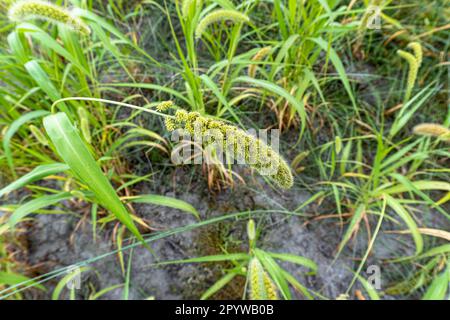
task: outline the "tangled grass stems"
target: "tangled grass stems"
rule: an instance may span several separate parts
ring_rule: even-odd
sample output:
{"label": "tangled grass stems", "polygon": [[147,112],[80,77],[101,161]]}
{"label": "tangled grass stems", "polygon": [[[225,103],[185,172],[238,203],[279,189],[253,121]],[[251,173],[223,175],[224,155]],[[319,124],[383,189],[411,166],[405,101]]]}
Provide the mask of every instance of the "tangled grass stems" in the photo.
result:
{"label": "tangled grass stems", "polygon": [[248,16],[235,10],[222,9],[218,9],[206,15],[198,24],[195,31],[195,36],[197,39],[201,37],[209,25],[220,21],[227,20],[231,21],[235,23],[247,23],[251,21]]}
{"label": "tangled grass stems", "polygon": [[27,0],[22,0],[13,4],[8,11],[8,18],[12,21],[20,22],[25,20],[37,18],[53,22],[62,24],[82,34],[87,35],[91,33],[90,29],[81,19],[77,17],[70,11],[46,1],[34,0],[31,1]]}

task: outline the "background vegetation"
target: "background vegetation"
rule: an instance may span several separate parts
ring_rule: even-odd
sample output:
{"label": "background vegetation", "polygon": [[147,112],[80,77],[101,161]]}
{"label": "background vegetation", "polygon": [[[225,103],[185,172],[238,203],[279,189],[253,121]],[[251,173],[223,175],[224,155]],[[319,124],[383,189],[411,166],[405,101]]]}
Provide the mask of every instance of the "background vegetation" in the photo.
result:
{"label": "background vegetation", "polygon": [[[450,276],[450,181],[449,177],[450,109],[448,105],[448,9],[443,0],[420,1],[262,0],[123,1],[57,0],[54,8],[38,1],[27,1],[35,6],[11,12],[12,1],[1,2],[0,84],[0,297],[4,299],[128,299],[206,298],[222,299],[448,299]],[[169,156],[177,148],[166,125],[174,113],[182,109],[243,129],[281,129],[281,152],[294,176],[294,185],[286,191],[248,166],[228,165],[215,161],[201,165],[175,165]],[[380,268],[380,288],[371,280],[370,265]],[[379,29],[370,27],[375,24],[373,6],[380,9]],[[67,284],[81,276],[81,290]]]}

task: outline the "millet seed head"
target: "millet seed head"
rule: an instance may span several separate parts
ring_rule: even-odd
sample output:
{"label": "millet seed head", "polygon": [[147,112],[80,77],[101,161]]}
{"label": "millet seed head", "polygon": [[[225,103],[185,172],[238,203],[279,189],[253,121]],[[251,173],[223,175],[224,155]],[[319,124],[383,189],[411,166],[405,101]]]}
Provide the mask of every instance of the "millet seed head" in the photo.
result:
{"label": "millet seed head", "polygon": [[239,159],[244,159],[246,164],[253,168],[261,174],[269,177],[280,187],[287,190],[293,186],[293,177],[290,167],[282,157],[263,141],[248,133],[232,125],[227,124],[221,121],[210,119],[200,115],[198,112],[188,112],[180,108],[175,114],[175,118],[166,120],[166,126],[167,130],[172,131],[178,129],[184,129],[192,135],[200,134],[204,134],[209,130],[219,130],[222,134],[224,138],[222,148],[227,151],[231,151]]}
{"label": "millet seed head", "polygon": [[11,21],[20,22],[27,20],[36,18],[62,24],[82,34],[89,35],[90,31],[89,27],[79,18],[66,9],[45,1],[35,0],[22,0],[14,3],[9,9],[8,16]]}

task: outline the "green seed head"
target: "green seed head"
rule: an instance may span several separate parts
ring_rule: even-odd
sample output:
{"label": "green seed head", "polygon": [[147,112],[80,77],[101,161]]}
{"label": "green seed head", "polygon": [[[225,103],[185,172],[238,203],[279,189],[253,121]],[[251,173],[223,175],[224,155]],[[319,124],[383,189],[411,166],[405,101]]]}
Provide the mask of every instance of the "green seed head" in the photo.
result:
{"label": "green seed head", "polygon": [[83,34],[88,35],[90,34],[90,29],[82,20],[74,15],[69,11],[63,8],[44,1],[35,0],[31,1],[27,0],[23,0],[15,3],[10,7],[8,14],[10,20],[20,22],[25,20],[37,18],[65,25],[74,30]]}
{"label": "green seed head", "polygon": [[247,164],[261,174],[269,176],[280,187],[287,190],[293,186],[293,177],[290,168],[286,162],[281,156],[265,143],[261,140],[252,135],[247,133],[232,125],[227,124],[221,121],[213,120],[202,116],[197,112],[188,112],[181,109],[176,112],[174,119],[166,119],[166,126],[167,130],[172,131],[178,129],[183,129],[193,136],[206,134],[213,130],[217,130],[223,135],[223,145],[221,146],[224,150],[229,151],[238,159],[242,159]]}
{"label": "green seed head", "polygon": [[227,20],[231,21],[235,23],[247,23],[250,21],[249,17],[235,10],[220,9],[212,12],[206,15],[198,24],[195,32],[196,38],[200,38],[209,25],[221,21]]}
{"label": "green seed head", "polygon": [[404,101],[406,102],[410,99],[413,88],[417,77],[419,66],[419,64],[415,56],[410,53],[407,52],[402,50],[397,50],[397,54],[408,62],[409,66],[409,70],[408,74],[407,85]]}
{"label": "green seed head", "polygon": [[263,268],[259,260],[255,257],[250,260],[248,269],[249,273],[250,293],[250,300],[277,300],[278,298],[276,288],[272,281]]}
{"label": "green seed head", "polygon": [[167,111],[169,108],[173,106],[173,101],[169,100],[168,101],[164,101],[160,103],[156,106],[156,109],[161,112]]}
{"label": "green seed head", "polygon": [[174,120],[170,118],[165,118],[165,124],[166,128],[168,131],[172,131],[176,130],[176,124]]}
{"label": "green seed head", "polygon": [[91,143],[91,133],[90,129],[89,120],[88,114],[85,108],[81,107],[80,106],[77,110],[80,121],[80,128],[83,136],[86,141],[86,142]]}
{"label": "green seed head", "polygon": [[411,42],[408,46],[408,48],[412,49],[414,53],[415,58],[416,58],[418,65],[418,69],[421,66],[423,57],[423,53],[421,44],[418,42]]}

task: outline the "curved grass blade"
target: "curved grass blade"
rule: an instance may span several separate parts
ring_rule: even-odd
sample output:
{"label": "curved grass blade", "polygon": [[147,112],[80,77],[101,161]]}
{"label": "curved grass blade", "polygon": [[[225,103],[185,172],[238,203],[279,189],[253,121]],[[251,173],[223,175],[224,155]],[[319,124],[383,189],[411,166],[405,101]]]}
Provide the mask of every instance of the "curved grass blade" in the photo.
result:
{"label": "curved grass blade", "polygon": [[46,32],[42,29],[37,26],[30,23],[22,23],[15,29],[19,32],[30,36],[38,42],[43,46],[49,51],[53,51],[66,59],[79,68],[85,75],[89,76],[89,71],[82,65],[78,61],[75,57],[60,44],[57,40],[53,38]]}
{"label": "curved grass blade", "polygon": [[35,282],[31,279],[25,276],[16,273],[0,271],[0,284],[5,285],[10,285],[8,286],[20,284],[24,282],[30,282],[33,288],[34,287],[44,291],[46,290],[45,287],[40,284],[34,283]]}
{"label": "curved grass blade", "polygon": [[293,276],[288,272],[286,270],[282,269],[282,273],[284,277],[293,287],[304,295],[307,299],[312,300],[313,300],[313,296],[309,293],[308,289],[296,280],[294,276]]}
{"label": "curved grass blade", "polygon": [[62,291],[65,287],[68,287],[68,285],[75,277],[79,277],[81,273],[86,271],[90,269],[89,267],[81,267],[83,268],[78,268],[74,270],[61,279],[55,288],[52,295],[52,300],[58,300]]}
{"label": "curved grass blade", "polygon": [[[53,84],[46,72],[42,68],[36,60],[31,60],[24,65],[27,71],[37,84],[48,97],[54,101],[61,99],[60,93]],[[66,105],[63,101],[60,105],[62,111],[69,112]]]}
{"label": "curved grass blade", "polygon": [[28,184],[46,177],[52,175],[63,172],[68,170],[70,168],[66,164],[60,163],[53,163],[55,164],[41,165],[37,167],[27,174],[21,177],[2,189],[0,191],[0,197],[10,192],[27,185]]}
{"label": "curved grass blade", "polygon": [[58,153],[64,161],[78,178],[85,183],[94,194],[99,204],[106,208],[115,215],[117,219],[121,222],[144,244],[144,240],[134,223],[131,217],[108,180],[101,170],[76,130],[71,123],[65,113],[58,113],[57,114],[48,116],[44,119],[44,126]]}
{"label": "curved grass blade", "polygon": [[205,300],[212,296],[213,295],[221,289],[231,281],[232,281],[237,274],[236,272],[229,272],[224,276],[217,281],[203,293],[200,299],[201,300]]}
{"label": "curved grass blade", "polygon": [[365,279],[361,276],[356,274],[356,277],[363,287],[369,296],[371,300],[380,300],[380,296],[378,294],[376,289]]}
{"label": "curved grass blade", "polygon": [[[415,188],[419,190],[435,190],[450,191],[450,183],[442,181],[424,180],[419,180],[410,183]],[[374,192],[373,196],[377,197],[383,194],[391,194],[407,192],[412,191],[411,189],[404,184],[399,184],[389,187],[389,185],[385,185],[381,186]]]}
{"label": "curved grass blade", "polygon": [[65,192],[61,193],[51,195],[42,196],[32,200],[22,205],[13,212],[10,217],[8,222],[11,228],[12,228],[25,217],[30,214],[38,210],[68,199],[72,198],[74,196],[69,192]]}
{"label": "curved grass blade", "polygon": [[280,253],[276,253],[268,252],[269,255],[273,258],[281,260],[290,262],[304,266],[312,270],[313,275],[317,272],[318,268],[317,264],[313,261],[304,257],[299,256],[291,254]]}
{"label": "curved grass blade", "polygon": [[350,239],[352,235],[362,218],[365,212],[365,206],[364,204],[360,204],[355,211],[355,212],[352,217],[350,223],[344,236],[342,240],[339,245],[339,249],[335,259],[337,259],[337,258],[343,249],[346,244]]}
{"label": "curved grass blade", "polygon": [[397,200],[387,194],[383,194],[386,200],[387,205],[393,209],[400,217],[405,223],[408,227],[411,232],[414,241],[416,246],[416,255],[420,254],[423,249],[423,241],[421,233],[418,229],[417,225],[410,214],[406,210]]}
{"label": "curved grass blade", "polygon": [[175,198],[164,196],[147,194],[149,195],[141,195],[129,197],[122,198],[133,203],[145,203],[163,206],[169,207],[181,210],[192,214],[198,219],[200,219],[199,213],[193,206],[186,202]]}
{"label": "curved grass blade", "polygon": [[89,295],[89,300],[96,300],[98,299],[109,292],[124,286],[124,284],[122,283],[119,284],[110,286],[101,290],[98,292],[90,296]]}

